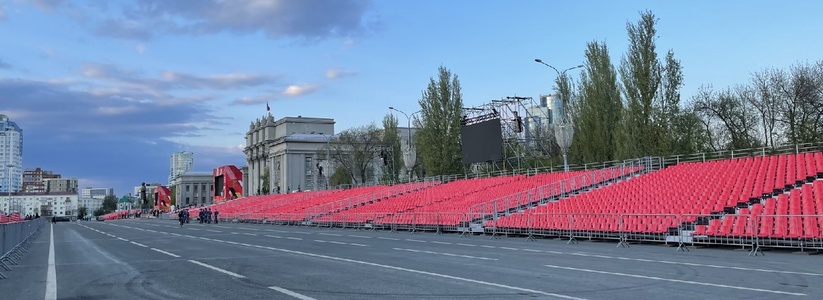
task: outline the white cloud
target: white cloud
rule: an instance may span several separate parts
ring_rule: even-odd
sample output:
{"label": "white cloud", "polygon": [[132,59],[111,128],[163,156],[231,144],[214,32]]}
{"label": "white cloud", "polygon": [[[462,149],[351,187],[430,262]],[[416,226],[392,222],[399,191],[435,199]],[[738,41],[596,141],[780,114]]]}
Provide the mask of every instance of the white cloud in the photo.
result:
{"label": "white cloud", "polygon": [[330,79],[339,79],[339,78],[355,76],[357,75],[357,73],[352,71],[334,69],[330,69],[326,71],[326,77]]}
{"label": "white cloud", "polygon": [[282,94],[287,97],[297,97],[305,95],[315,91],[322,86],[319,84],[304,84],[300,85],[290,85],[284,90]]}
{"label": "white cloud", "polygon": [[138,109],[136,106],[130,105],[131,106],[113,107],[114,106],[99,107],[95,110],[98,114],[103,115],[113,116],[127,114],[136,112]]}
{"label": "white cloud", "polygon": [[135,48],[136,50],[139,54],[143,54],[147,49],[147,47],[142,43],[138,43]]}

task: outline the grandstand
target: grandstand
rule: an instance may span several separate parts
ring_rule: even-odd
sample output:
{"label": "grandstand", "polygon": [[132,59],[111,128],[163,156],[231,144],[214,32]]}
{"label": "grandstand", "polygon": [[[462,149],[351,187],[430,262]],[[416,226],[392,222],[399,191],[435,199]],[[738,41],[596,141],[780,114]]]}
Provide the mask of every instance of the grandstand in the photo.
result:
{"label": "grandstand", "polygon": [[572,242],[581,239],[613,240],[626,247],[629,242],[658,242],[662,243],[735,245],[764,247],[823,248],[823,180],[823,152],[749,156],[711,161],[681,162],[664,168],[657,157],[636,160],[603,169],[562,172],[520,174],[495,177],[432,181],[399,185],[362,187],[344,190],[316,191],[279,195],[252,196],[217,204],[211,209],[219,210],[223,220],[311,226],[348,227],[364,229],[424,230],[507,235],[562,237]]}

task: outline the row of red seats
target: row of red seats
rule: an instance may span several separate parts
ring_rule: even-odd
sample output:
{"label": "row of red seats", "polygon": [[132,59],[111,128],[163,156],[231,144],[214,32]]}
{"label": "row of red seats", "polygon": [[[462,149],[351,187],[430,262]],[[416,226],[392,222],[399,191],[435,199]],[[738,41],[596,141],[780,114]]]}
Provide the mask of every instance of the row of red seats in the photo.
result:
{"label": "row of red seats", "polygon": [[20,214],[16,212],[14,213],[9,214],[8,216],[4,213],[0,212],[0,224],[11,223],[20,222],[24,221],[24,218],[20,216]]}

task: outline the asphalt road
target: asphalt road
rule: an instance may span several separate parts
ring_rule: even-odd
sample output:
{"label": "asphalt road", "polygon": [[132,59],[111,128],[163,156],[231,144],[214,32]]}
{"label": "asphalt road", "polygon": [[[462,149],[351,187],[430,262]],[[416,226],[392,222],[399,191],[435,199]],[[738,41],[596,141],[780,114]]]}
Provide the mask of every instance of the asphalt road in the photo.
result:
{"label": "asphalt road", "polygon": [[[571,246],[560,240],[527,241],[522,238],[492,239],[486,236],[461,237],[454,234],[416,233],[240,224],[188,224],[181,228],[172,220],[121,220],[108,222],[59,223],[44,230],[22,262],[7,273],[9,279],[0,280],[0,294],[6,299],[406,299],[823,299],[823,274],[821,257],[770,251],[766,256],[750,257],[746,252],[726,249],[694,249],[689,252],[676,252],[674,248],[655,245],[634,245],[630,248],[617,248],[615,243],[582,242]],[[48,264],[51,245],[54,264]]]}

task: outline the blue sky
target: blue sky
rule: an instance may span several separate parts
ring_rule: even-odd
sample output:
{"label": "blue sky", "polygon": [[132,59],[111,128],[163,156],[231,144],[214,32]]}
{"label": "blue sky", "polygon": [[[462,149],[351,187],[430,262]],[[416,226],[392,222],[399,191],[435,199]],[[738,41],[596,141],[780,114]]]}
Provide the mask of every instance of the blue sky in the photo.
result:
{"label": "blue sky", "polygon": [[554,72],[532,61],[538,57],[560,69],[582,63],[585,43],[594,40],[606,41],[616,64],[627,47],[626,21],[636,21],[641,10],[651,9],[660,19],[658,45],[661,55],[670,47],[683,62],[685,79],[682,97],[686,102],[702,83],[722,87],[746,82],[750,73],[769,67],[786,67],[796,62],[821,60],[823,28],[821,1],[457,1],[411,0],[357,1],[341,0],[125,1],[0,0],[0,113],[7,114],[24,129],[24,167],[43,167],[81,180],[80,186],[113,187],[122,195],[141,182],[166,182],[170,154],[177,149],[195,151],[195,170],[206,171],[223,164],[245,164],[241,148],[250,121],[264,114],[267,100],[275,117],[303,115],[336,118],[336,131],[380,121],[390,105],[409,112],[415,111],[422,90],[441,64],[451,69],[461,80],[466,106],[477,105],[507,96],[535,97],[551,91]]}

